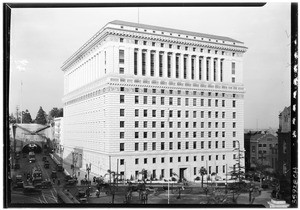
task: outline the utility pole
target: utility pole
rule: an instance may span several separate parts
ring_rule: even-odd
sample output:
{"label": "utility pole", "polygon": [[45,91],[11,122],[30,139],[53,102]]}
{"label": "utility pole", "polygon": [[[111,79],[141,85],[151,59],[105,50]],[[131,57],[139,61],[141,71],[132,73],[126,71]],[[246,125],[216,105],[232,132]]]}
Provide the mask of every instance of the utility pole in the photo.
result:
{"label": "utility pole", "polygon": [[86,170],[88,174],[88,182],[89,180],[89,176],[91,169],[91,163],[87,164],[86,165]]}
{"label": "utility pole", "polygon": [[109,174],[110,178],[109,183],[111,183],[111,156],[109,156],[109,172],[110,170]]}
{"label": "utility pole", "polygon": [[119,165],[119,159],[117,159],[117,187],[118,185],[118,179],[119,173],[118,169]]}

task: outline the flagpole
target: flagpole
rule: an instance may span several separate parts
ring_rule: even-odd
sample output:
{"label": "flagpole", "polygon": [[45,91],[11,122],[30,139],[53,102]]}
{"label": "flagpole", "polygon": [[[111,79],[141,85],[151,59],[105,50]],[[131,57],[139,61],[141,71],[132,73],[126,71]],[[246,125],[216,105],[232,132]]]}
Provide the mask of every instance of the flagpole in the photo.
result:
{"label": "flagpole", "polygon": [[[21,125],[22,123],[22,118],[23,114],[22,107],[22,84],[23,86],[22,81],[21,79],[21,104],[20,108],[21,114]],[[18,117],[18,116],[17,115],[17,117]]]}

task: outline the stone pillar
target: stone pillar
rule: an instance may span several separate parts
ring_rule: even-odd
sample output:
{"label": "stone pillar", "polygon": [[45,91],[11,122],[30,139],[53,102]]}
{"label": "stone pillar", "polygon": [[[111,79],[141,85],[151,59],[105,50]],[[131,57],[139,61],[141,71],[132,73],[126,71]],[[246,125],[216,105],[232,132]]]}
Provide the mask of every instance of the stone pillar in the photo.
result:
{"label": "stone pillar", "polygon": [[134,75],[134,48],[128,48],[128,52],[129,54],[128,59],[129,57],[128,61],[128,65],[125,65],[129,68],[125,71],[129,74],[132,75]]}
{"label": "stone pillar", "polygon": [[221,60],[219,57],[217,60],[217,82],[220,82],[221,81],[220,70],[220,66]]}
{"label": "stone pillar", "polygon": [[164,51],[163,58],[163,76],[164,78],[167,77],[167,60],[168,52]]}
{"label": "stone pillar", "polygon": [[180,54],[179,59],[179,77],[180,79],[184,79],[184,55],[182,54]]}
{"label": "stone pillar", "polygon": [[155,77],[159,77],[159,51],[157,51],[155,52],[154,67],[154,75]]}
{"label": "stone pillar", "polygon": [[176,78],[176,53],[173,52],[171,58],[171,78]]}
{"label": "stone pillar", "polygon": [[214,81],[214,67],[213,69],[214,65],[214,59],[212,56],[210,59],[210,81]]}
{"label": "stone pillar", "polygon": [[146,76],[150,76],[150,69],[151,65],[150,60],[151,53],[150,50],[147,50],[146,53]]}
{"label": "stone pillar", "polygon": [[198,80],[196,81],[200,80],[199,75],[199,56],[196,55],[195,58],[194,63],[195,61],[195,67],[194,72],[195,76],[194,74],[195,77],[195,80]]}
{"label": "stone pillar", "polygon": [[136,75],[141,76],[142,76],[142,49],[140,48],[138,49],[138,53],[137,60],[138,58],[137,62],[137,66],[138,74]]}
{"label": "stone pillar", "polygon": [[189,54],[188,53],[186,57],[187,59],[187,66],[186,70],[187,74],[187,79],[190,80],[191,78],[191,55]]}
{"label": "stone pillar", "polygon": [[207,81],[206,78],[206,70],[207,66],[206,68],[207,57],[204,57],[203,55],[202,62],[202,81]]}

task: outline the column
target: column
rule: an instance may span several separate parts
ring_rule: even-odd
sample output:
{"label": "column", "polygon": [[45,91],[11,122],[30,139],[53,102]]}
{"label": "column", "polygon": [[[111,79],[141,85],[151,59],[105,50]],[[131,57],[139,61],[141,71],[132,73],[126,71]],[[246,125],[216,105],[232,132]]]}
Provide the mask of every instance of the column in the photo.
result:
{"label": "column", "polygon": [[191,55],[189,54],[187,54],[187,65],[186,69],[187,77],[185,77],[189,80],[191,80]]}
{"label": "column", "polygon": [[210,59],[210,81],[214,81],[214,59],[212,56]]}
{"label": "column", "polygon": [[220,68],[221,59],[219,57],[217,60],[217,82],[221,82]]}
{"label": "column", "polygon": [[180,54],[179,59],[179,77],[180,79],[184,79],[184,55],[182,54]]}
{"label": "column", "polygon": [[203,55],[202,60],[202,81],[206,81],[206,70],[207,66],[206,68],[207,57],[204,57]]}
{"label": "column", "polygon": [[126,66],[125,72],[131,75],[134,75],[134,48],[130,47],[129,47],[127,52],[128,56],[128,62]]}
{"label": "column", "polygon": [[155,52],[154,67],[154,75],[155,77],[159,77],[159,51],[157,51]]}
{"label": "column", "polygon": [[136,75],[141,76],[142,76],[142,50],[140,47],[138,50],[138,54],[137,58],[139,58],[137,60],[138,74]]}
{"label": "column", "polygon": [[197,54],[195,57],[194,63],[195,61],[195,68],[194,72],[195,76],[195,80],[198,80],[196,81],[200,80],[199,75],[199,57]]}
{"label": "column", "polygon": [[152,51],[148,50],[146,52],[146,76],[150,76],[151,75],[150,72],[150,67],[151,65],[150,60],[151,52]]}
{"label": "column", "polygon": [[173,52],[171,58],[171,64],[172,62],[171,67],[171,78],[176,78],[176,54],[177,53]]}
{"label": "column", "polygon": [[163,58],[163,76],[161,77],[167,78],[167,60],[168,52],[164,51]]}

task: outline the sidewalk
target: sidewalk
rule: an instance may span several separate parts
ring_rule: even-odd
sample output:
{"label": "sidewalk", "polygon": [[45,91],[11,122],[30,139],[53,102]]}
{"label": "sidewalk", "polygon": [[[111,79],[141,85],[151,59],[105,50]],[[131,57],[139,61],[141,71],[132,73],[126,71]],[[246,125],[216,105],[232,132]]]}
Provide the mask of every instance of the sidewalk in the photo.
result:
{"label": "sidewalk", "polygon": [[[253,204],[261,204],[268,208],[269,208],[269,206],[267,202],[271,200],[271,190],[266,190],[265,192],[265,190],[260,193],[262,194],[256,197],[255,198]],[[243,193],[238,197],[237,202],[239,204],[249,204],[249,193]]]}

